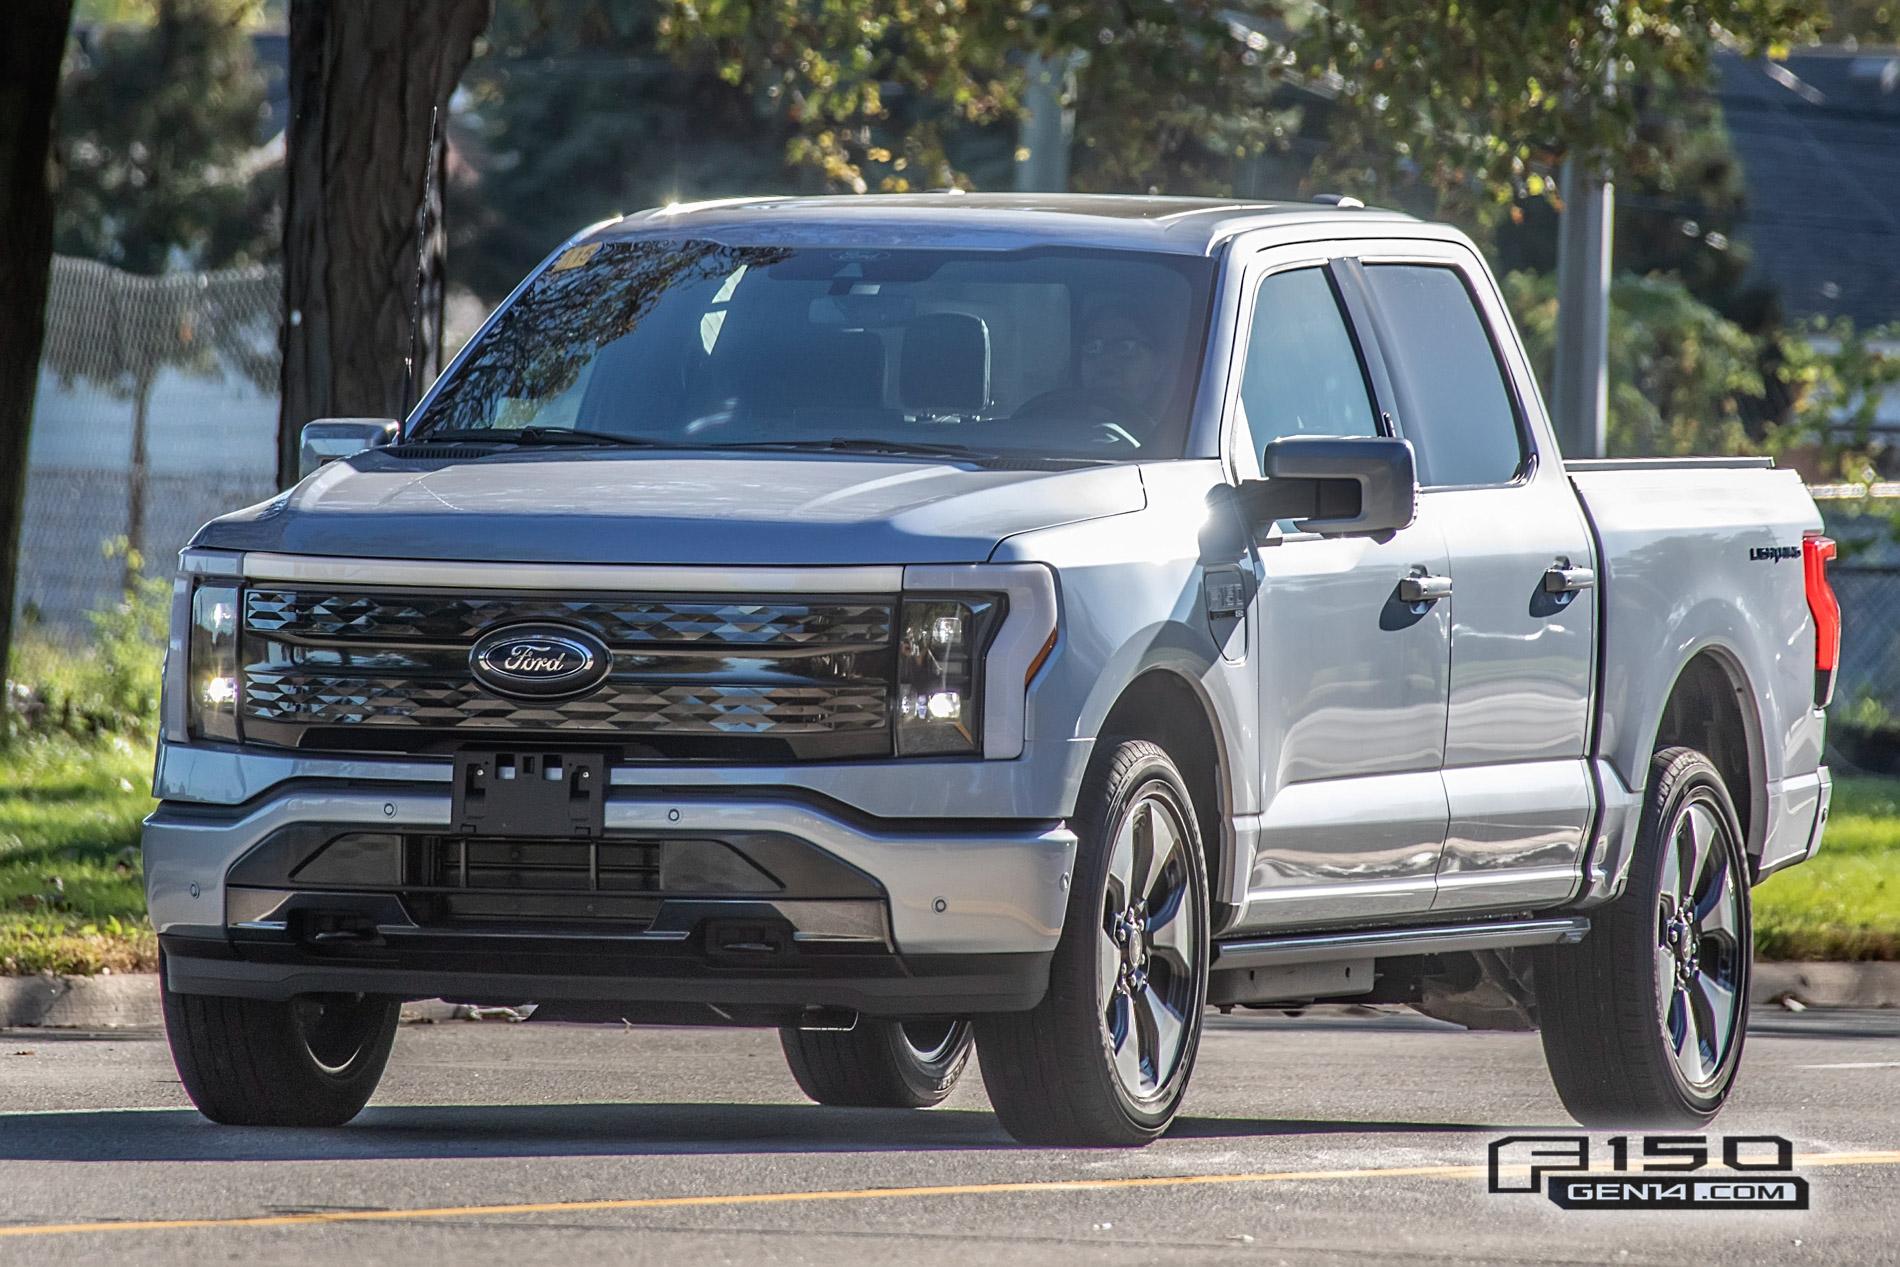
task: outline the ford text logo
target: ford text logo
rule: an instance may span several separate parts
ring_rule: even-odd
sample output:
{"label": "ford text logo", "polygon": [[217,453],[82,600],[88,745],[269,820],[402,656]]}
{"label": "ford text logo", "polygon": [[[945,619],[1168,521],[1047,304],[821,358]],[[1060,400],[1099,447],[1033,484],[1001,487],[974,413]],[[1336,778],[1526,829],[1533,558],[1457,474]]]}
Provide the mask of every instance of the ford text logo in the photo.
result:
{"label": "ford text logo", "polygon": [[497,693],[517,696],[550,697],[578,694],[600,683],[611,666],[611,656],[606,646],[590,633],[557,626],[515,625],[491,632],[476,642],[470,653],[470,670],[479,683]]}

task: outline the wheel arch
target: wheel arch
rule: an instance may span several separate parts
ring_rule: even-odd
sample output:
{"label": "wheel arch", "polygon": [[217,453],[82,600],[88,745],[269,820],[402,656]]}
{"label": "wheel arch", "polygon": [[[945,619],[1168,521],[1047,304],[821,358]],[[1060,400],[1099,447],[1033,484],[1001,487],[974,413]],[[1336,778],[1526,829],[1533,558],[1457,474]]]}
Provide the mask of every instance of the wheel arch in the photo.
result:
{"label": "wheel arch", "polygon": [[1696,648],[1678,668],[1658,717],[1648,752],[1676,745],[1691,747],[1706,755],[1722,775],[1740,820],[1746,849],[1751,859],[1759,859],[1770,822],[1767,794],[1766,750],[1755,689],[1739,657],[1730,649],[1713,641]]}
{"label": "wheel arch", "polygon": [[1232,771],[1216,706],[1200,681],[1171,665],[1147,667],[1122,687],[1100,723],[1098,745],[1112,738],[1145,739],[1160,745],[1175,762],[1187,784],[1200,830],[1216,929],[1231,915],[1232,904],[1223,900],[1231,885],[1235,848],[1229,807],[1233,804]]}

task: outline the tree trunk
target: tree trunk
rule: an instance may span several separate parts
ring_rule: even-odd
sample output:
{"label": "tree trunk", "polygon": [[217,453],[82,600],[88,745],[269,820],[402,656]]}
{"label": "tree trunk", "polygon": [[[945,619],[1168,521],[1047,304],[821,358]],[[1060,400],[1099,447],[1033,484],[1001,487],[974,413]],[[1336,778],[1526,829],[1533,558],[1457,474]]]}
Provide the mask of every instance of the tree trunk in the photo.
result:
{"label": "tree trunk", "polygon": [[430,160],[431,111],[446,104],[492,11],[492,0],[292,0],[289,11],[290,117],[287,140],[287,206],[285,224],[285,315],[279,437],[279,483],[294,482],[300,429],[313,418],[337,416],[402,417],[414,401],[405,397],[405,366],[417,289],[418,236],[426,213],[428,229],[422,260],[421,325],[414,382],[425,386],[440,369],[444,255],[441,199],[443,140],[438,137],[434,196],[424,193]]}
{"label": "tree trunk", "polygon": [[[0,687],[4,684],[12,643],[18,553],[24,506],[28,445],[44,330],[44,311],[50,275],[54,214],[49,176],[53,112],[73,0],[11,0],[0,17]],[[9,734],[9,694],[0,688],[0,743]]]}
{"label": "tree trunk", "polygon": [[129,596],[144,564],[145,537],[143,532],[149,475],[148,433],[150,396],[155,382],[156,368],[149,372],[141,372],[135,384],[134,410],[128,481],[126,548],[123,573],[123,589]]}

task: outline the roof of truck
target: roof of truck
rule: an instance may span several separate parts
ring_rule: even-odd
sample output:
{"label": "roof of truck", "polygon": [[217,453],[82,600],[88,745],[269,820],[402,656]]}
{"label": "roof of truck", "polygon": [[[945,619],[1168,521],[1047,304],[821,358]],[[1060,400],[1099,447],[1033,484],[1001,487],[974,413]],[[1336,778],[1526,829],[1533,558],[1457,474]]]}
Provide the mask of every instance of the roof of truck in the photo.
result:
{"label": "roof of truck", "polygon": [[740,198],[660,207],[599,226],[590,235],[604,238],[690,235],[750,244],[823,245],[874,244],[888,246],[1005,248],[1044,245],[1092,246],[1203,255],[1237,232],[1259,227],[1314,222],[1345,226],[1417,224],[1410,215],[1381,209],[1308,202],[1090,194],[971,194],[941,192],[920,194]]}

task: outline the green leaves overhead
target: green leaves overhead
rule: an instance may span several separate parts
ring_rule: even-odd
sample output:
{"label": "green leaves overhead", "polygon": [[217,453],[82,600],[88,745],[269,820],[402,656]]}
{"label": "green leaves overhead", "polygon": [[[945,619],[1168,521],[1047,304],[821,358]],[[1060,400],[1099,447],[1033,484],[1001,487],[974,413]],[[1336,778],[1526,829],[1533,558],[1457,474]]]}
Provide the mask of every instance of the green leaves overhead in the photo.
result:
{"label": "green leaves overhead", "polygon": [[1765,54],[1818,36],[1820,0],[1607,0],[1589,5],[1562,0],[1450,0],[1403,6],[1339,0],[1299,43],[1300,64],[1330,76],[1338,90],[1331,149],[1322,166],[1352,187],[1383,191],[1411,182],[1437,191],[1449,211],[1483,223],[1518,197],[1553,194],[1546,179],[1566,156],[1615,174],[1657,165],[1656,132],[1644,126],[1646,113],[1705,87],[1718,48]]}

